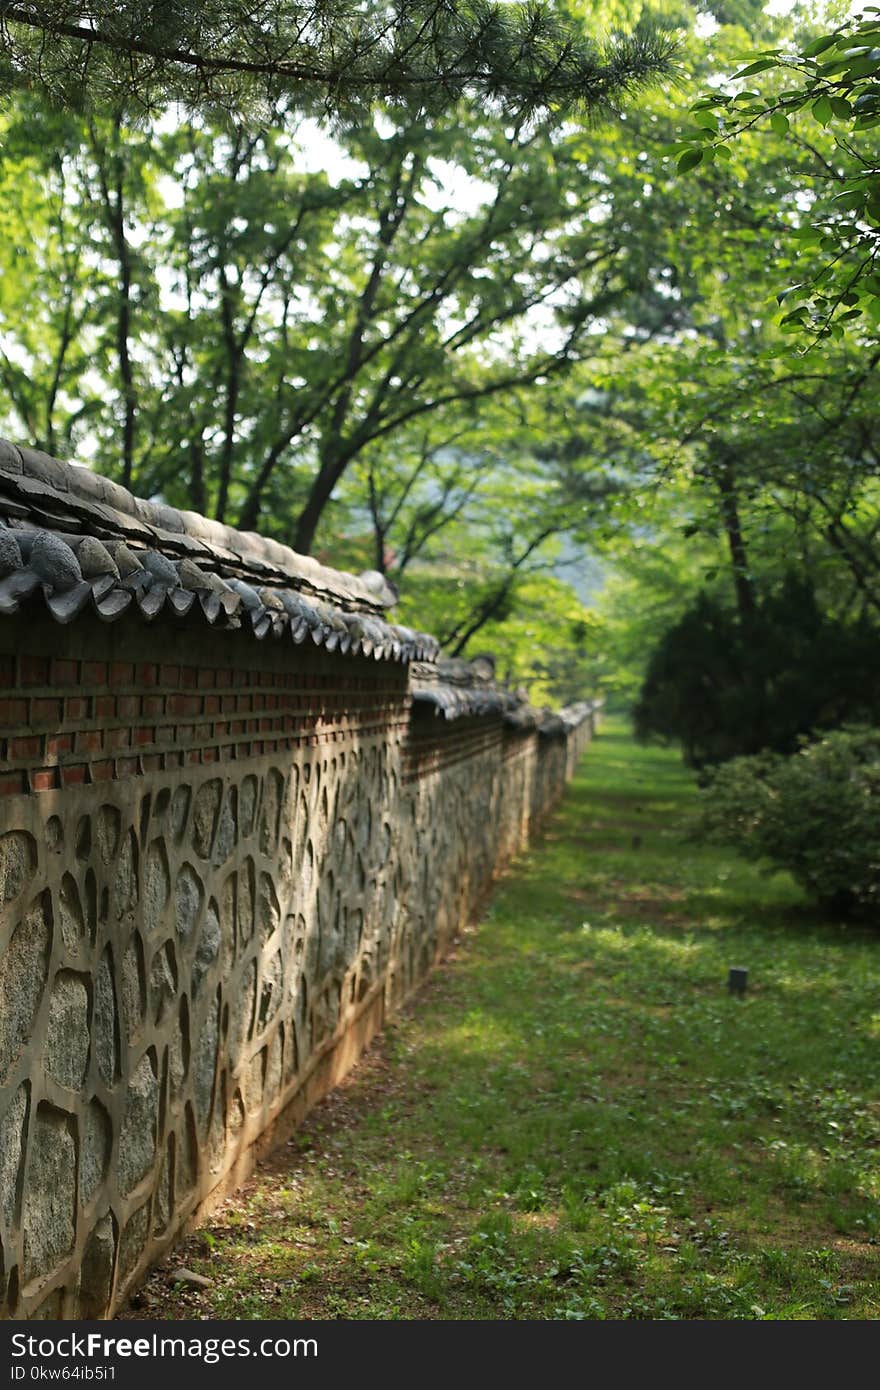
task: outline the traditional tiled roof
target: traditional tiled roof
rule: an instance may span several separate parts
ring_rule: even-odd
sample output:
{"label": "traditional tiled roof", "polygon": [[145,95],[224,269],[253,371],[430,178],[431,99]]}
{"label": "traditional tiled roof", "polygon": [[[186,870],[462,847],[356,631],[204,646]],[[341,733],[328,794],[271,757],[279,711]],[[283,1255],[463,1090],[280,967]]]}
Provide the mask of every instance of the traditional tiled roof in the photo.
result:
{"label": "traditional tiled roof", "polygon": [[148,620],[194,614],[216,627],[244,628],[257,637],[289,635],[296,644],[310,640],[328,650],[394,660],[432,662],[439,650],[435,638],[386,621],[383,610],[395,597],[381,575],[371,572],[358,576],[332,570],[274,540],[232,528],[194,513],[137,498],[124,488],[82,466],[65,463],[42,452],[0,440],[0,616],[15,613],[27,602],[42,600],[55,621],[66,624],[87,610],[109,622],[135,611]]}
{"label": "traditional tiled roof", "polygon": [[577,726],[594,711],[593,702],[582,702],[568,707],[559,713],[530,706],[525,690],[512,690],[496,681],[494,659],[486,654],[468,661],[460,658],[439,658],[429,665],[413,664],[411,676],[414,704],[432,710],[434,715],[448,721],[491,714],[501,714],[505,726],[522,733],[536,731],[546,737],[562,736]]}
{"label": "traditional tiled roof", "polygon": [[434,714],[448,721],[464,717],[503,713],[516,707],[522,698],[495,682],[494,660],[487,656],[481,656],[469,661],[459,658],[441,658],[427,667],[415,665],[412,672],[413,701],[417,705],[432,709]]}

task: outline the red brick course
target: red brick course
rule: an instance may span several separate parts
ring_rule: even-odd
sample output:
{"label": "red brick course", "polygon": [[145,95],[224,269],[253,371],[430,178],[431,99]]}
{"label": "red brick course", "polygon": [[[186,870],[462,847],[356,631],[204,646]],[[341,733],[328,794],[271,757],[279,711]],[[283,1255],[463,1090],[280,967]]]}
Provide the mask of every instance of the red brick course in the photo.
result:
{"label": "red brick course", "polygon": [[[349,740],[404,735],[409,728],[408,700],[401,669],[363,663],[363,669],[313,671],[154,662],[48,657],[26,651],[17,655],[0,655],[0,750],[5,758],[0,774],[0,796],[44,791],[195,765],[276,755],[302,748],[334,747]],[[408,774],[424,775],[438,765],[438,754],[425,748],[408,758]],[[463,744],[446,730],[442,742],[444,762],[469,753],[474,735]]]}

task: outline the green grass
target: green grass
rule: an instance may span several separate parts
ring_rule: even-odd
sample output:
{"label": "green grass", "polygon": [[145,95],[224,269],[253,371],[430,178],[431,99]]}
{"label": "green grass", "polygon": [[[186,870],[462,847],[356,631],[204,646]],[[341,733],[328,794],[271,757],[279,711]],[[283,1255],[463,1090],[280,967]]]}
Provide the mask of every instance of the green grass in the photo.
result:
{"label": "green grass", "polygon": [[[785,874],[768,877],[718,849],[694,848],[682,834],[693,800],[692,780],[673,752],[636,747],[621,728],[610,724],[589,750],[563,803],[540,839],[509,870],[478,927],[466,933],[454,959],[438,969],[411,1010],[389,1027],[355,1073],[213,1221],[174,1255],[213,1279],[207,1294],[171,1292],[158,1272],[139,1303],[142,1316],[241,1318],[835,1319],[880,1317],[880,1067],[879,935],[820,917]],[[725,986],[730,965],[749,968],[746,997],[730,997]]]}

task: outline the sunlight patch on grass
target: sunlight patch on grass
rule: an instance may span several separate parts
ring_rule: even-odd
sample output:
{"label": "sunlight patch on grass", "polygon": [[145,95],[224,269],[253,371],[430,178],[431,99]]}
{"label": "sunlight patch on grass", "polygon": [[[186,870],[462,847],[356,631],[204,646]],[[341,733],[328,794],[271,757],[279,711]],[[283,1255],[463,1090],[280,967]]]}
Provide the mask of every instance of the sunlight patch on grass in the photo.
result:
{"label": "sunlight patch on grass", "polygon": [[[478,929],[465,934],[452,963],[439,968],[411,1010],[394,1021],[354,1074],[218,1216],[173,1256],[213,1278],[211,1290],[166,1296],[160,1275],[147,1287],[142,1317],[821,1319],[880,1317],[880,1016],[875,999],[880,937],[822,917],[786,875],[769,876],[719,850],[692,846],[685,834],[694,799],[693,780],[672,752],[635,746],[622,728],[609,726],[590,748],[548,830],[502,879]],[[730,965],[749,968],[749,990],[741,1000],[726,991]]]}

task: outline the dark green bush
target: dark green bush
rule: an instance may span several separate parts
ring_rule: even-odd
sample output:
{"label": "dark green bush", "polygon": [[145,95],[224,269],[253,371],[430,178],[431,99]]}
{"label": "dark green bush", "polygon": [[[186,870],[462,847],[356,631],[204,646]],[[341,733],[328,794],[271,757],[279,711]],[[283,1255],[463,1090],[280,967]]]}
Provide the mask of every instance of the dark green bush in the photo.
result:
{"label": "dark green bush", "polygon": [[746,618],[705,594],[663,635],[651,657],[634,715],[637,736],[644,739],[655,736],[681,741],[686,761],[697,767],[768,749],[782,753],[794,752],[801,738],[848,723],[880,723],[880,629],[866,617],[845,621],[820,613],[809,581],[790,575],[779,590],[759,599],[755,612]]}
{"label": "dark green bush", "polygon": [[880,730],[861,728],[835,731],[788,757],[770,753],[733,759],[708,774],[701,796],[701,809],[696,834],[703,841],[730,846],[751,860],[763,860],[775,867],[789,869],[796,880],[824,906],[836,912],[880,916]]}

